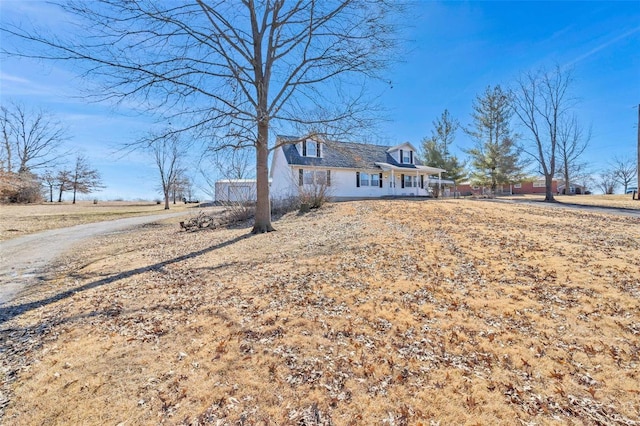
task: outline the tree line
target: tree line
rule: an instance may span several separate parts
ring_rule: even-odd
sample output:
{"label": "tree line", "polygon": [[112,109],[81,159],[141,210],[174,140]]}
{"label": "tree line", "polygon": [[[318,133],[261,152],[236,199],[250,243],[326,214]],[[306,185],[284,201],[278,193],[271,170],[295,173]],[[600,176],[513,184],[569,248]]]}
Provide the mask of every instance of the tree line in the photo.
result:
{"label": "tree line", "polygon": [[[0,130],[1,134],[0,149],[0,201],[15,203],[29,203],[41,201],[45,191],[49,202],[53,202],[55,193],[58,202],[62,202],[63,192],[72,192],[72,201],[75,205],[77,194],[87,194],[103,187],[100,173],[91,166],[86,156],[79,154],[72,155],[65,145],[69,138],[67,129],[49,112],[42,110],[30,110],[21,104],[13,103],[8,105],[0,105]],[[68,158],[73,158],[71,164],[65,163]]]}
{"label": "tree line", "polygon": [[[510,89],[504,89],[499,85],[487,87],[485,91],[474,98],[470,124],[463,128],[457,119],[453,118],[447,109],[433,121],[431,135],[423,139],[421,147],[423,159],[428,165],[444,169],[443,178],[459,183],[466,180],[475,185],[489,187],[494,195],[498,185],[507,185],[534,178],[530,175],[541,175],[545,179],[545,201],[554,201],[552,180],[560,179],[568,191],[572,184],[579,182],[584,187],[591,181],[606,194],[612,194],[617,183],[623,186],[625,193],[637,174],[637,164],[634,160],[615,157],[609,167],[597,175],[582,158],[591,140],[591,130],[578,121],[574,109],[578,103],[571,93],[573,71],[557,66],[551,70],[541,69],[523,74],[518,77]],[[473,140],[473,146],[462,151],[469,157],[464,161],[451,154],[451,148],[459,128]],[[515,128],[522,129],[523,133],[516,133]]]}
{"label": "tree line", "polygon": [[[4,25],[0,30],[7,41],[18,41],[20,48],[2,47],[2,52],[13,56],[53,60],[71,65],[100,86],[89,96],[98,101],[134,102],[161,122],[174,124],[160,138],[181,134],[202,142],[209,151],[250,149],[254,153],[257,193],[254,233],[272,231],[268,177],[268,157],[278,146],[276,134],[321,135],[336,139],[369,129],[379,118],[376,96],[368,93],[367,86],[373,80],[393,86],[384,73],[401,53],[401,30],[411,18],[404,2],[377,0],[296,1],[270,0],[215,1],[199,0],[177,4],[152,1],[105,0],[100,2],[54,2],[83,31],[51,34],[23,23]],[[472,176],[494,187],[518,172],[523,152],[546,180],[546,200],[553,201],[551,180],[562,172],[567,184],[576,177],[581,142],[588,139],[588,133],[573,125],[572,110],[575,101],[570,95],[571,76],[558,68],[548,72],[543,70],[522,75],[511,90],[491,88],[474,103],[473,125],[466,129],[475,143],[469,151]],[[446,169],[455,172],[449,141],[436,140],[430,151],[437,149]],[[514,119],[526,130],[521,141],[512,126]]]}

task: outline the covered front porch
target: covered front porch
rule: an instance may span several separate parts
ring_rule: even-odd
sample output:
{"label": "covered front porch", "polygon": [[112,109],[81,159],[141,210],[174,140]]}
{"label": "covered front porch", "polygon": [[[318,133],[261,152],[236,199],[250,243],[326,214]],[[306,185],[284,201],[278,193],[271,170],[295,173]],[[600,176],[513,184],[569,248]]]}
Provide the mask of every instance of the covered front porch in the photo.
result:
{"label": "covered front porch", "polygon": [[410,167],[403,167],[385,163],[374,163],[382,169],[382,179],[385,195],[390,196],[428,196],[432,195],[431,191],[429,187],[429,183],[434,181],[435,176],[437,176],[437,182],[442,183],[442,174],[446,170],[438,168],[419,165],[413,165]]}

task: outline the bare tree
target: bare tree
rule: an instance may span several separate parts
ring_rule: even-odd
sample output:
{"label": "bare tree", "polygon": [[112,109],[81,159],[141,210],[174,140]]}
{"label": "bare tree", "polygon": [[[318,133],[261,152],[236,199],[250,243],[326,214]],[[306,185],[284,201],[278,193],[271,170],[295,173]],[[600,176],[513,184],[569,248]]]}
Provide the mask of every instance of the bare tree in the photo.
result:
{"label": "bare tree", "polygon": [[147,139],[147,148],[152,154],[160,176],[161,189],[164,197],[165,204],[164,209],[170,209],[170,196],[172,187],[183,170],[180,163],[184,155],[183,144],[178,135],[169,133],[164,136],[150,135]]}
{"label": "bare tree", "polygon": [[605,171],[600,174],[596,183],[597,187],[605,194],[609,195],[614,193],[616,181],[611,171]]}
{"label": "bare tree", "polygon": [[591,131],[585,131],[579,123],[575,115],[571,115],[563,118],[558,128],[557,147],[557,151],[559,163],[558,174],[562,176],[564,182],[565,194],[569,195],[569,188],[574,178],[577,178],[580,171],[585,165],[579,161],[580,158],[588,146],[591,136]]}
{"label": "bare tree", "polygon": [[191,199],[191,181],[186,174],[186,170],[183,168],[181,168],[176,171],[175,176],[173,180],[170,185],[171,198],[174,205],[175,205],[178,199],[182,199],[186,198]]}
{"label": "bare tree", "polygon": [[629,158],[623,158],[615,157],[612,163],[611,170],[611,174],[614,180],[618,183],[623,186],[623,193],[626,193],[629,186],[636,178],[638,167],[636,163],[633,159]]}
{"label": "bare tree", "polygon": [[58,202],[62,202],[63,192],[72,189],[71,184],[71,171],[67,170],[61,170],[57,173],[56,178],[58,190]]}
{"label": "bare tree", "polygon": [[543,69],[536,72],[529,72],[519,77],[514,93],[514,110],[524,127],[529,131],[531,143],[524,150],[537,162],[544,177],[546,186],[545,201],[555,202],[552,189],[552,183],[557,171],[557,154],[562,124],[569,110],[573,105],[574,101],[570,96],[569,89],[573,80],[572,72],[563,70],[557,65],[553,71],[548,72]]}
{"label": "bare tree", "polygon": [[57,181],[56,173],[51,169],[48,169],[43,173],[42,178],[43,184],[47,187],[49,194],[49,202],[53,202],[53,190],[56,185]]}
{"label": "bare tree", "polygon": [[77,155],[73,170],[69,172],[70,178],[69,186],[73,193],[73,199],[72,204],[76,204],[76,193],[87,194],[95,190],[103,187],[100,175],[98,171],[91,168],[86,157],[82,155]]}
{"label": "bare tree", "polygon": [[250,147],[254,148],[258,198],[253,233],[273,231],[269,206],[268,155],[277,145],[275,135],[279,132],[294,130],[300,134],[320,130],[337,132],[347,124],[368,128],[373,122],[371,104],[364,88],[370,79],[383,77],[380,73],[390,62],[390,53],[398,44],[397,32],[400,20],[394,19],[403,6],[400,2],[383,0],[291,1],[278,0],[196,1],[175,3],[150,0],[103,0],[92,2],[64,2],[60,7],[74,15],[74,22],[82,22],[82,39],[63,40],[25,29],[26,25],[4,26],[3,35],[18,37],[39,48],[34,53],[8,52],[13,54],[74,62],[74,66],[84,67],[87,77],[99,78],[104,85],[99,98],[113,100],[136,98],[142,100],[149,111],[155,111],[180,124],[176,131],[195,131],[200,138],[210,141],[217,149]]}
{"label": "bare tree", "polygon": [[61,149],[64,143],[68,138],[66,129],[47,112],[43,111],[30,111],[20,104],[13,104],[8,107],[0,106],[0,127],[3,139],[0,148],[3,152],[0,156],[5,171],[18,173],[31,172],[51,164],[65,154]]}

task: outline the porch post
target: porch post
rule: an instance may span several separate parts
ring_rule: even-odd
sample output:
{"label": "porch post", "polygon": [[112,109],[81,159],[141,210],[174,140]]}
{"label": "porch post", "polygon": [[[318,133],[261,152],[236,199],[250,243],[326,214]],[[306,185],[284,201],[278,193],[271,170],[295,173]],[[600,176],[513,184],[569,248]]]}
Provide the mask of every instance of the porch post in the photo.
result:
{"label": "porch post", "polygon": [[442,189],[442,185],[441,172],[439,172],[438,177],[439,195],[442,196],[443,194]]}
{"label": "porch post", "polygon": [[417,185],[413,188],[415,188],[415,195],[418,196],[419,194],[419,172],[417,168],[416,171],[416,178],[415,185]]}
{"label": "porch post", "polygon": [[391,169],[391,181],[390,185],[392,189],[391,191],[393,196],[395,196],[395,178],[394,169]]}

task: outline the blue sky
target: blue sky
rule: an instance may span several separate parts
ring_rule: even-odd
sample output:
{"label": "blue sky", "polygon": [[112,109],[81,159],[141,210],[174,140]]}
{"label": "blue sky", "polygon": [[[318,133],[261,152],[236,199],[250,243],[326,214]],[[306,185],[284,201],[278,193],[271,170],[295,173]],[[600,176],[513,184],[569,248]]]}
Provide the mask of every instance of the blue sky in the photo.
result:
{"label": "blue sky", "polygon": [[[393,87],[381,87],[380,103],[388,110],[388,121],[381,123],[371,140],[394,145],[406,141],[417,145],[431,132],[432,122],[445,108],[465,126],[470,124],[472,101],[490,85],[509,87],[520,73],[543,67],[574,67],[573,93],[580,101],[576,108],[581,125],[592,128],[592,139],[584,158],[596,172],[606,168],[614,156],[636,158],[637,107],[640,102],[640,1],[609,2],[436,2],[418,1],[406,28],[408,55],[388,72]],[[158,197],[156,171],[150,158],[138,153],[123,156],[114,152],[121,143],[131,142],[151,128],[152,121],[124,105],[113,106],[90,103],[79,97],[79,88],[91,83],[81,79],[67,64],[3,58],[0,70],[0,97],[3,104],[15,100],[29,107],[46,109],[68,125],[73,149],[83,152],[101,173],[107,188],[89,198],[153,199]],[[43,2],[3,0],[0,4],[0,20],[4,22],[31,22],[48,25],[52,32],[65,30],[64,17]],[[462,150],[473,143],[463,132],[458,132],[455,144],[457,155],[464,157]]]}

